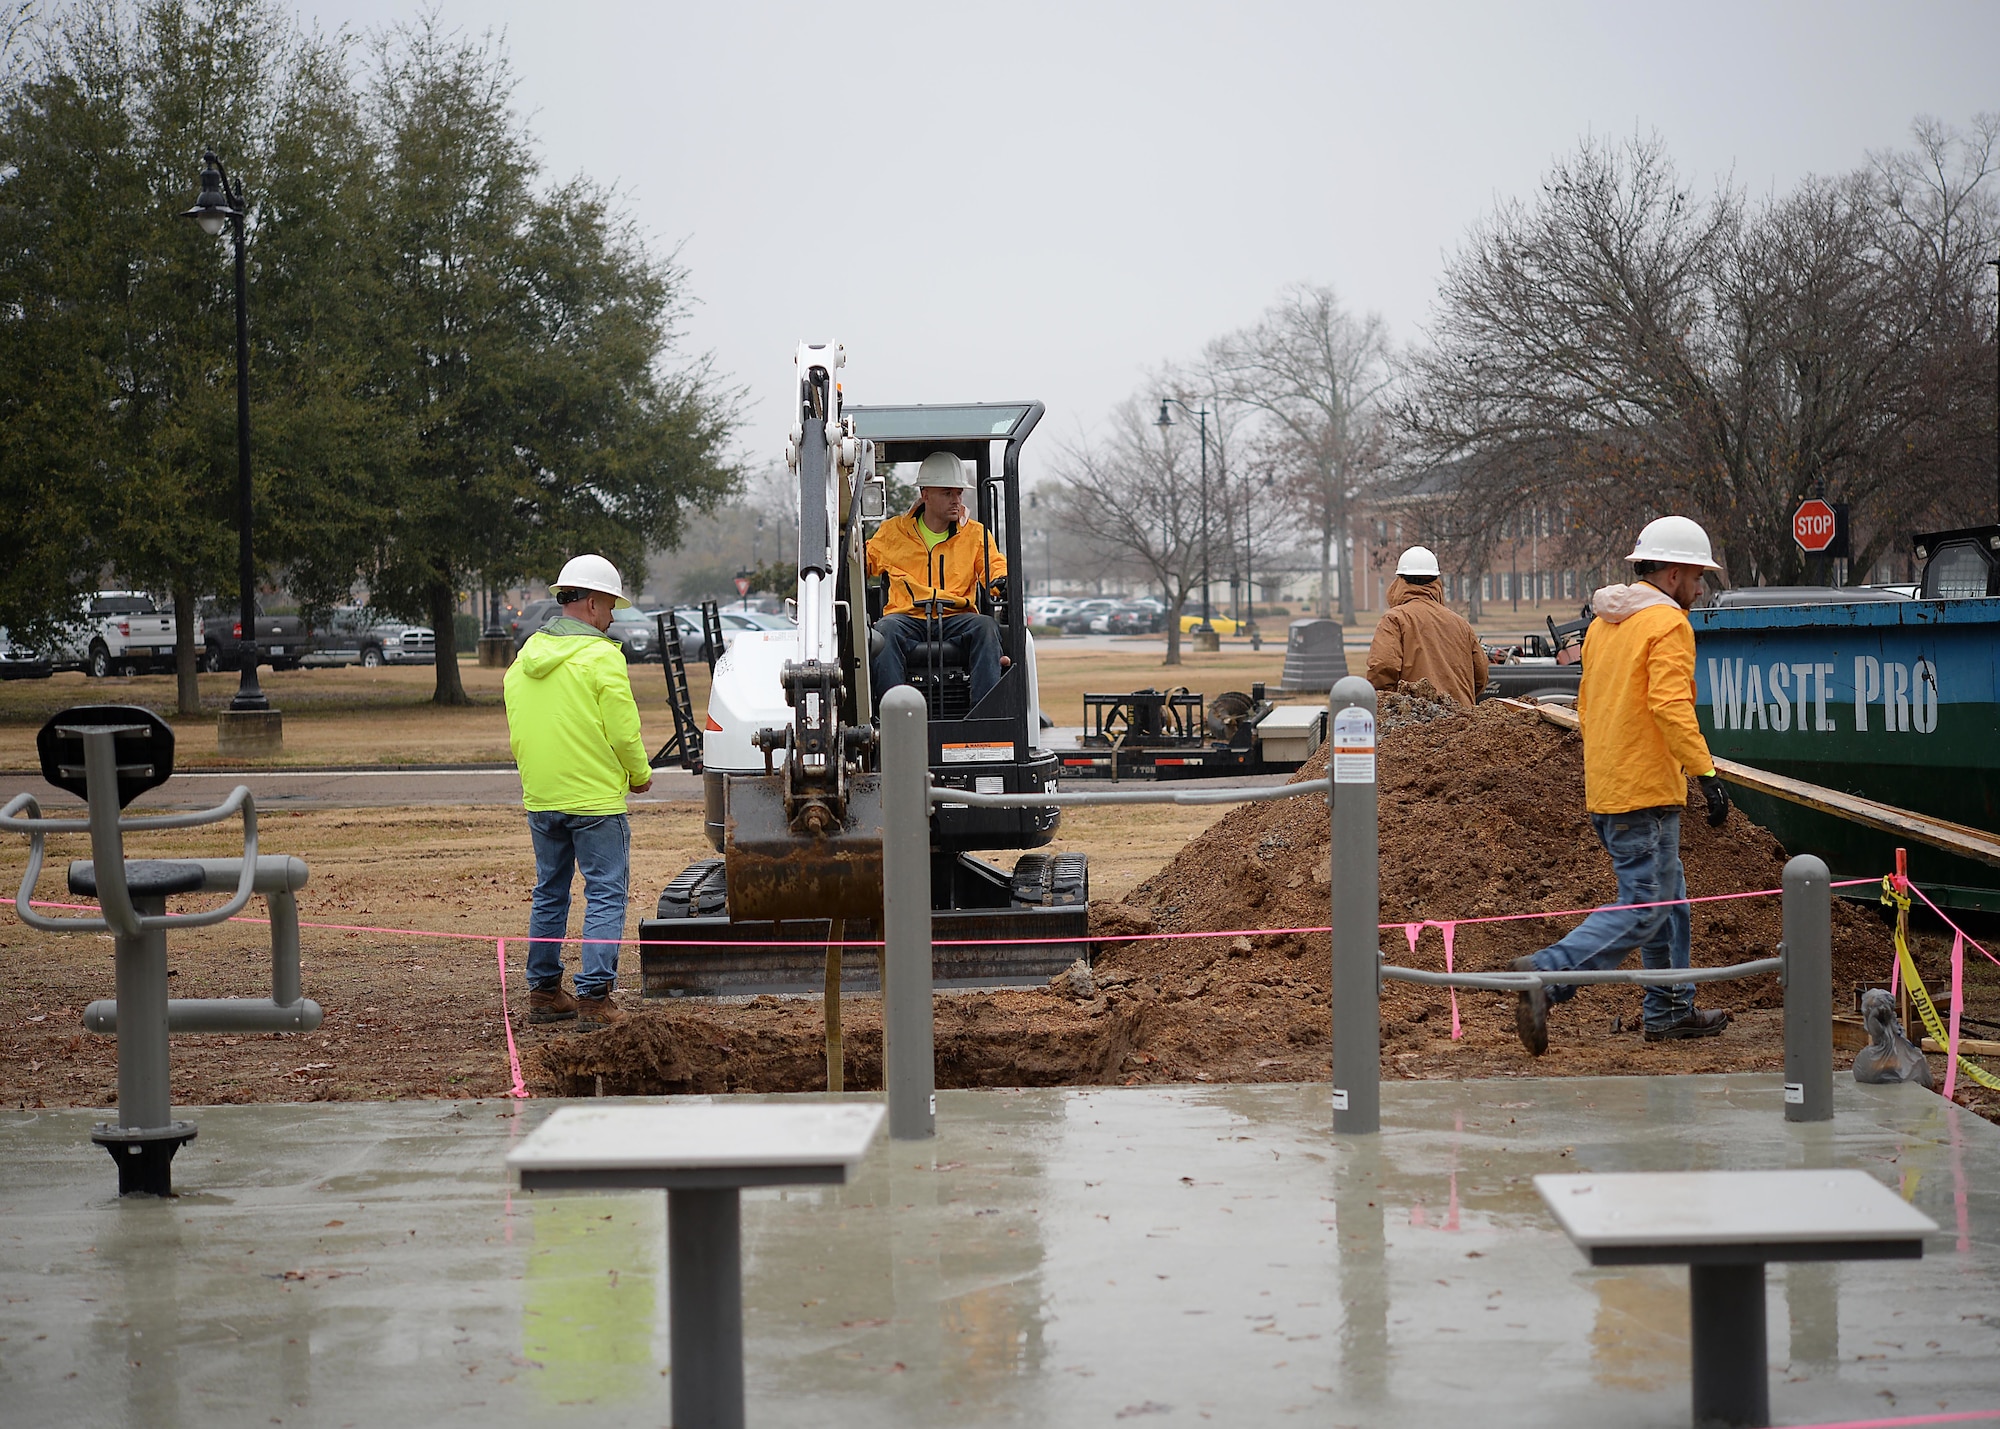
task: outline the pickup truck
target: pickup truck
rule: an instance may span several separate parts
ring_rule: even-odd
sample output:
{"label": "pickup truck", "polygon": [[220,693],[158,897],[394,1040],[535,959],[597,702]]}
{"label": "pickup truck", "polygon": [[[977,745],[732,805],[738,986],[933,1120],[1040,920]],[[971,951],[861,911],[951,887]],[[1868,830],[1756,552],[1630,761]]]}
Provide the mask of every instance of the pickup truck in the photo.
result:
{"label": "pickup truck", "polygon": [[389,664],[435,664],[435,637],[431,627],[408,624],[388,618],[370,607],[337,606],[322,624],[312,629],[307,664],[335,666],[358,664],[370,669]]}
{"label": "pickup truck", "polygon": [[[310,640],[304,621],[299,616],[268,616],[258,607],[255,620],[255,636],[259,650],[259,662],[277,670],[298,669],[309,650]],[[206,650],[200,668],[212,672],[241,668],[237,650],[242,638],[237,602],[214,599],[203,602],[202,609]]]}
{"label": "pickup truck", "polygon": [[[81,669],[95,678],[173,670],[177,629],[172,611],[162,611],[148,593],[131,591],[99,591],[91,596],[54,651],[53,662],[58,669]],[[201,631],[195,637],[198,661],[204,644]]]}

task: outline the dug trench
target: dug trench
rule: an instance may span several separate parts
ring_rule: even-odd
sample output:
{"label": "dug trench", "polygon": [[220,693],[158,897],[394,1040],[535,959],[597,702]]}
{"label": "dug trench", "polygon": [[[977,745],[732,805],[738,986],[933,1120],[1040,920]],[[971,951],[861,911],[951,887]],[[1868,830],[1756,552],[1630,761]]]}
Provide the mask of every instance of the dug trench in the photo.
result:
{"label": "dug trench", "polygon": [[[1330,950],[1325,934],[1283,933],[1168,940],[1157,934],[1325,926],[1329,917],[1331,854],[1324,800],[1305,798],[1236,806],[1121,900],[1092,903],[1092,933],[1130,940],[1100,944],[1092,963],[1041,988],[938,995],[936,1005],[937,1084],[942,1087],[1323,1079],[1330,1075]],[[1584,812],[1581,739],[1517,708],[1488,704],[1469,712],[1421,697],[1386,697],[1379,738],[1381,921],[1390,924],[1590,908],[1615,896],[1611,870]],[[1782,1068],[1782,995],[1775,976],[1702,986],[1698,1002],[1733,1014],[1721,1037],[1647,1043],[1639,1033],[1640,992],[1631,986],[1587,988],[1552,1013],[1548,1054],[1531,1060],[1514,1034],[1512,994],[1460,992],[1461,1038],[1455,1040],[1446,990],[1388,981],[1381,995],[1382,1070],[1385,1077],[1450,1078],[1767,1070]],[[801,1091],[825,1087],[822,1015],[816,1000],[762,998],[743,1003],[646,1005],[621,1025],[593,1035],[534,1034],[528,1060],[535,1091],[565,1095]],[[1786,856],[1779,842],[1736,810],[1716,829],[1692,805],[1682,823],[1683,857],[1694,896],[1776,889]],[[1695,905],[1692,914],[1694,963],[1706,967],[1773,955],[1781,938],[1781,903],[1776,896]],[[1570,918],[1460,925],[1453,964],[1460,970],[1500,969],[1575,925]],[[1886,971],[1890,948],[1882,919],[1837,899],[1833,918],[1835,996]],[[845,1085],[852,1090],[882,1085],[879,999],[857,996],[845,1007]],[[1413,952],[1402,930],[1388,929],[1382,945],[1392,961],[1441,970],[1442,934],[1427,928]],[[1325,750],[1296,779],[1325,777]]]}

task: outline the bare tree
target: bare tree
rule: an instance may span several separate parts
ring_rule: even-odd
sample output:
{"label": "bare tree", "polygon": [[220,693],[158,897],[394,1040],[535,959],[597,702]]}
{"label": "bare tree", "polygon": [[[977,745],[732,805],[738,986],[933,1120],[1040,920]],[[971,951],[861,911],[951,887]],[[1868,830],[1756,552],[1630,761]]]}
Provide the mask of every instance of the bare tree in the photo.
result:
{"label": "bare tree", "polygon": [[1810,492],[1853,505],[1863,568],[1908,530],[1910,513],[1949,504],[1984,463],[1969,435],[1991,419],[1991,351],[1979,264],[1995,230],[1988,186],[2000,124],[1983,118],[1969,135],[1919,125],[1917,153],[1876,159],[1872,172],[1808,181],[1754,208],[1729,189],[1693,200],[1656,137],[1613,146],[1591,141],[1551,171],[1533,205],[1506,203],[1472,234],[1445,276],[1430,348],[1418,359],[1401,421],[1417,452],[1432,462],[1463,462],[1460,515],[1491,520],[1527,503],[1568,509],[1571,554],[1598,558],[1663,510],[1695,515],[1708,527],[1733,583],[1794,581],[1802,571],[1789,520],[1796,498]]}
{"label": "bare tree", "polygon": [[1388,456],[1383,400],[1394,374],[1386,325],[1377,313],[1359,319],[1343,308],[1330,286],[1291,285],[1253,327],[1217,343],[1215,361],[1228,374],[1228,394],[1271,419],[1262,449],[1289,493],[1303,504],[1319,539],[1321,559],[1320,615],[1328,615],[1334,568],[1340,568],[1339,603],[1343,623],[1355,624],[1354,580],[1348,564],[1350,514],[1354,503],[1383,468]]}
{"label": "bare tree", "polygon": [[1085,440],[1062,450],[1055,463],[1055,501],[1071,537],[1107,564],[1139,571],[1158,586],[1167,605],[1167,666],[1181,664],[1181,612],[1190,594],[1199,587],[1201,568],[1200,490],[1198,436],[1191,424],[1158,427],[1156,398],[1149,393],[1128,398],[1112,414],[1109,435],[1095,444]]}

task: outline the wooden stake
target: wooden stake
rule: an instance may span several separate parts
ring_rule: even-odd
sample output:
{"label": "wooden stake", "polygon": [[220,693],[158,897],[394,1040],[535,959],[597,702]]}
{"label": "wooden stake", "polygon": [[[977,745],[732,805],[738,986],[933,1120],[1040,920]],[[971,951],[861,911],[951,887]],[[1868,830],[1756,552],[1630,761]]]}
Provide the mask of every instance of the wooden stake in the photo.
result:
{"label": "wooden stake", "polygon": [[[1898,1014],[1906,1037],[1914,1041],[1922,1037],[1923,1031],[1913,1013],[1909,993],[1909,981],[1906,976],[1898,979]],[[1899,847],[1894,851],[1899,893],[1907,889],[1907,850]],[[1903,946],[1908,947],[1908,928],[1909,910],[1907,906],[1898,906],[1896,918],[1898,940]]]}
{"label": "wooden stake", "polygon": [[844,936],[844,920],[835,919],[830,922],[830,933],[826,953],[823,998],[828,1091],[837,1093],[844,1090],[843,1046],[841,1016],[842,943]]}

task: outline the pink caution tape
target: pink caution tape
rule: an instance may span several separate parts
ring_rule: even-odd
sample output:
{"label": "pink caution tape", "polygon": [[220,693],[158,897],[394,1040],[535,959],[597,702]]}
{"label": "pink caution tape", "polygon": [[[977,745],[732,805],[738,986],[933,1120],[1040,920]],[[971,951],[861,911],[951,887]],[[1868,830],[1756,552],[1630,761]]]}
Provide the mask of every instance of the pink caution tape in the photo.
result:
{"label": "pink caution tape", "polygon": [[[1443,939],[1445,972],[1450,973],[1454,970],[1453,965],[1456,921],[1426,920],[1402,924],[1411,955],[1415,956],[1423,928],[1439,927]],[[1451,1038],[1458,1041],[1463,1036],[1456,986],[1449,989],[1452,1020]]]}
{"label": "pink caution tape", "polygon": [[1950,1013],[1947,1052],[1947,1070],[1942,1094],[1947,1102],[1953,1100],[1958,1066],[1958,1050],[1960,1038],[1960,1022],[1963,999],[1963,972],[1965,937],[1962,932],[1955,937],[1951,957],[1951,992],[1952,1004]]}
{"label": "pink caution tape", "polygon": [[531,1096],[524,1084],[518,1050],[511,1022],[507,989],[506,938],[496,938],[495,943],[499,977],[503,1020],[512,1081],[510,1096],[519,1099],[527,1099]]}

